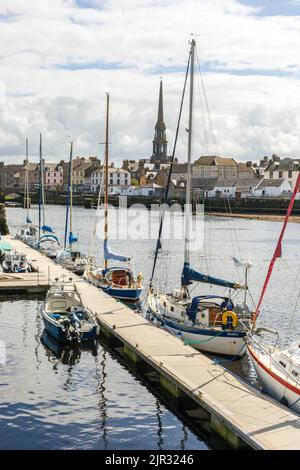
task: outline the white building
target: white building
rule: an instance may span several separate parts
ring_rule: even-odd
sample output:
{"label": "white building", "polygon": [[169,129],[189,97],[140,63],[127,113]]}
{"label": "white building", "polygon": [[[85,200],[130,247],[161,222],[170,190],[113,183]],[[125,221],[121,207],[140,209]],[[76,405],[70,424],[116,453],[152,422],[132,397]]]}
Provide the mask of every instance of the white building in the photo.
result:
{"label": "white building", "polygon": [[254,191],[254,195],[257,197],[275,197],[290,196],[292,190],[292,186],[290,182],[286,180],[282,179],[263,179]]}
{"label": "white building", "polygon": [[294,189],[298,175],[300,162],[300,159],[285,158],[283,159],[275,155],[273,155],[269,162],[269,163],[264,172],[264,178],[267,179],[281,180],[282,179],[288,181],[291,185],[292,189]]}
{"label": "white building", "polygon": [[[116,188],[116,187],[131,186],[131,173],[123,169],[119,168],[110,167],[108,170],[108,186]],[[99,191],[101,184],[104,191],[105,177],[105,171],[102,167],[101,169],[94,170],[91,175],[90,184],[91,192],[96,193]],[[103,182],[101,181],[103,177]]]}

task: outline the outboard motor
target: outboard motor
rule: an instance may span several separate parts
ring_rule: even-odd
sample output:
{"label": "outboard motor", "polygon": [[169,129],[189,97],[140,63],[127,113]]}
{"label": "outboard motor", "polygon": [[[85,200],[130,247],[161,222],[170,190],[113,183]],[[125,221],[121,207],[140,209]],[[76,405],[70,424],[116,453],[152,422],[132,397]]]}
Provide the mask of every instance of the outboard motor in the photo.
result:
{"label": "outboard motor", "polygon": [[81,342],[81,323],[79,319],[74,312],[72,312],[68,315],[68,319],[70,323],[69,328],[70,340],[79,343]]}

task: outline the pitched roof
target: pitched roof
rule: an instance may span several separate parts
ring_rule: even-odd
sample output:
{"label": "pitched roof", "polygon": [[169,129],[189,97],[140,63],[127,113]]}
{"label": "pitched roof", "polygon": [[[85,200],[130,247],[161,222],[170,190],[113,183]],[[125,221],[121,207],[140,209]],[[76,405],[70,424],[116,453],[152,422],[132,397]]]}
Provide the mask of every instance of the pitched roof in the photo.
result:
{"label": "pitched roof", "polygon": [[193,163],[199,165],[212,166],[216,166],[220,165],[227,166],[239,166],[233,158],[224,157],[212,156],[202,156]]}
{"label": "pitched roof", "polygon": [[215,185],[218,180],[218,178],[193,178],[192,181],[192,187],[195,189],[213,189]]}
{"label": "pitched roof", "polygon": [[287,182],[289,184],[290,184],[287,180],[283,179],[263,179],[259,185],[259,188],[274,187],[279,187],[285,182]]}
{"label": "pitched roof", "polygon": [[294,170],[298,170],[299,168],[300,159],[294,159],[287,157],[288,158],[281,159],[278,161],[274,161],[270,162],[265,171],[286,171],[294,169]]}
{"label": "pitched roof", "polygon": [[174,164],[172,167],[172,173],[174,174],[179,173],[186,174],[187,172],[187,163],[180,163],[178,164]]}

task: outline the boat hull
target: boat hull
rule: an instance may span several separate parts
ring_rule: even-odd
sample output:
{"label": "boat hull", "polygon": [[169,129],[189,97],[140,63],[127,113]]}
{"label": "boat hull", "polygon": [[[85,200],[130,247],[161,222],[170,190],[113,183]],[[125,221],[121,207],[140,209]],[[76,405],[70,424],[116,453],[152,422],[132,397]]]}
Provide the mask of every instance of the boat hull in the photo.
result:
{"label": "boat hull", "polygon": [[84,274],[86,281],[98,288],[99,288],[104,292],[113,297],[117,299],[132,302],[136,302],[140,299],[143,289],[142,287],[127,288],[125,287],[121,288],[115,287],[107,283],[105,283],[98,279],[89,272]]}
{"label": "boat hull", "polygon": [[[42,316],[44,324],[45,330],[58,341],[63,342],[70,342],[63,330],[62,326],[58,324],[55,320],[50,319],[43,309],[42,311]],[[81,341],[90,341],[95,340],[98,334],[98,325],[93,325],[89,331],[82,332]]]}
{"label": "boat hull", "polygon": [[254,346],[248,344],[248,350],[257,375],[261,383],[263,391],[283,404],[287,406],[300,415],[300,386],[294,386],[283,379],[278,375],[272,366],[275,361],[270,358],[270,355],[265,354],[262,356]]}
{"label": "boat hull", "polygon": [[221,356],[225,356],[238,359],[244,356],[246,352],[245,336],[246,332],[228,331],[220,331],[207,328],[192,328],[185,327],[165,318],[158,317],[151,309],[151,312],[154,316],[159,326],[165,329],[196,349],[211,354],[215,354]]}

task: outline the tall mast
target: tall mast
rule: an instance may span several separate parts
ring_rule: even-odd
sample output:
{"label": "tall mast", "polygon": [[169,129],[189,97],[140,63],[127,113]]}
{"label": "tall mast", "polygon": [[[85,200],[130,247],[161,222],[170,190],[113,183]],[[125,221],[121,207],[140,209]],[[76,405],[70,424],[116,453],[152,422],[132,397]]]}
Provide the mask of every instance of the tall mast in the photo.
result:
{"label": "tall mast", "polygon": [[72,144],[73,144],[71,141],[70,152],[69,162],[68,175],[68,194],[66,206],[66,214],[65,225],[64,244],[64,250],[66,250],[67,244],[68,225],[69,219],[69,211],[70,203],[71,191],[71,187],[72,179],[71,181],[72,167],[72,153],[73,149]]}
{"label": "tall mast", "polygon": [[[109,93],[107,93],[106,96],[107,97],[106,102],[106,126],[105,147],[105,184],[104,205],[105,214],[104,229],[104,241],[108,241],[108,156],[109,134]],[[108,260],[105,259],[105,268],[107,268],[108,264]]]}
{"label": "tall mast", "polygon": [[189,117],[188,140],[188,149],[187,172],[186,197],[186,217],[185,234],[184,257],[184,262],[189,264],[189,252],[190,230],[190,225],[191,207],[190,209],[191,197],[190,193],[191,191],[191,162],[192,146],[193,106],[194,80],[194,52],[196,43],[195,43],[194,38],[191,43],[191,52],[190,75],[190,85],[189,108]]}
{"label": "tall mast", "polygon": [[29,180],[28,182],[29,174],[29,167],[28,169],[29,163],[29,158],[28,153],[29,155],[28,148],[28,138],[26,138],[26,159],[25,178],[25,202],[27,211],[26,216],[26,223],[28,223],[29,217]]}
{"label": "tall mast", "polygon": [[[73,164],[72,160],[73,154],[73,141],[71,141],[70,148],[70,165],[69,169],[70,173],[70,226],[69,233],[71,234],[73,230],[73,226],[72,228],[73,222],[72,212],[73,202]],[[71,248],[72,243],[70,241],[70,250]]]}
{"label": "tall mast", "polygon": [[42,186],[42,134],[40,134],[40,138],[39,155],[39,239],[41,235],[41,209],[43,197],[42,194],[43,189]]}

